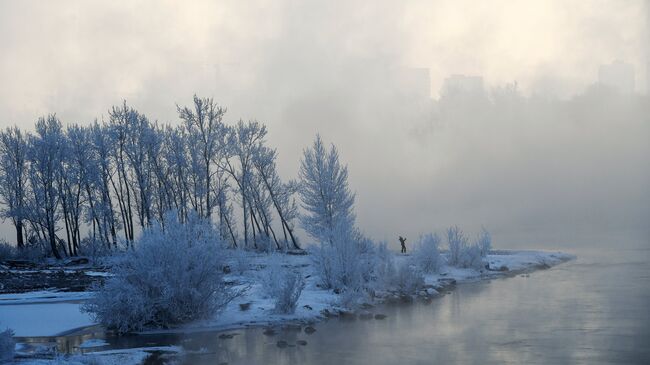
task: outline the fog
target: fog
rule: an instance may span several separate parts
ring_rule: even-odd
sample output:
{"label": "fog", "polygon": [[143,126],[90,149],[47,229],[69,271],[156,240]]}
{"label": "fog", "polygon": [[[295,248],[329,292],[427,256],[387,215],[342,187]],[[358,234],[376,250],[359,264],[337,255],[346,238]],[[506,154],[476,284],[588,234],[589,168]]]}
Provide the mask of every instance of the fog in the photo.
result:
{"label": "fog", "polygon": [[[540,248],[618,240],[650,241],[650,49],[650,3],[646,1],[399,1],[391,2],[209,1],[178,2],[154,1],[133,2],[65,1],[0,1],[0,127],[16,125],[29,130],[39,116],[55,111],[64,123],[88,123],[106,116],[108,108],[124,99],[140,111],[162,123],[178,123],[175,104],[188,105],[193,94],[212,97],[228,108],[227,121],[256,119],[269,125],[269,144],[279,149],[281,174],[286,178],[296,178],[301,152],[319,132],[328,143],[335,143],[349,168],[351,188],[355,191],[359,228],[375,239],[394,241],[400,233],[413,241],[419,234],[457,224],[474,233],[483,225],[493,232],[495,246],[534,245]],[[601,67],[619,60],[634,72],[632,90],[620,89],[599,78]]]}

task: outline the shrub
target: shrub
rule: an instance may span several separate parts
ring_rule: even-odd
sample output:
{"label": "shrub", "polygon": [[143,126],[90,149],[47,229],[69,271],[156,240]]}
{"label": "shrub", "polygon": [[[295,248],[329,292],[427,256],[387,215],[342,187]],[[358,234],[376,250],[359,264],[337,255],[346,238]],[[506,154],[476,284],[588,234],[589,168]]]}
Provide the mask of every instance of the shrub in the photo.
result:
{"label": "shrub", "polygon": [[415,293],[424,286],[424,278],[421,272],[415,268],[414,268],[407,262],[403,262],[396,268],[395,275],[393,281],[393,285],[401,294],[406,295],[410,295]]}
{"label": "shrub", "polygon": [[462,254],[466,248],[468,244],[468,240],[462,231],[458,226],[453,226],[447,229],[447,235],[449,251],[449,255],[448,259],[450,265],[458,266],[460,262]]}
{"label": "shrub", "polygon": [[476,244],[471,244],[473,245],[466,246],[463,250],[459,261],[458,266],[464,268],[472,268],[478,270],[484,269],[483,259],[481,253],[481,248]]}
{"label": "shrub", "polygon": [[486,257],[491,249],[491,242],[492,242],[490,233],[489,233],[483,226],[481,231],[477,237],[476,241],[476,245],[480,248],[480,253],[481,257]]}
{"label": "shrub", "polygon": [[361,235],[353,227],[351,222],[343,221],[337,225],[333,232],[331,242],[323,242],[319,245],[311,249],[311,256],[313,260],[315,268],[321,280],[322,285],[326,288],[341,290],[348,288],[359,288],[363,283],[363,273],[364,265],[361,265],[365,260],[361,251],[361,247],[360,243]]}
{"label": "shrub", "polygon": [[79,250],[79,254],[82,256],[86,256],[93,265],[99,265],[104,264],[104,260],[106,257],[111,255],[111,250],[107,246],[105,242],[88,237],[81,240]]}
{"label": "shrub", "polygon": [[367,296],[367,288],[361,287],[355,287],[351,288],[347,288],[340,292],[338,296],[338,305],[343,308],[351,309],[352,310],[357,309]]}
{"label": "shrub", "polygon": [[289,314],[294,313],[299,298],[305,286],[305,282],[300,272],[295,272],[288,268],[282,266],[280,262],[281,258],[279,255],[272,255],[268,269],[260,277],[265,293],[274,301],[275,305],[274,309],[276,313]]}
{"label": "shrub", "polygon": [[439,251],[440,237],[436,234],[427,234],[422,236],[412,253],[411,257],[414,264],[421,270],[426,273],[433,273],[438,272],[442,263],[442,258]]}
{"label": "shrub", "polygon": [[14,358],[15,344],[13,337],[13,331],[9,329],[0,332],[0,362],[9,361]]}
{"label": "shrub", "polygon": [[394,257],[388,248],[387,243],[383,242],[378,244],[374,253],[374,266],[373,270],[375,283],[377,289],[385,289],[391,285],[395,276],[395,268]]}
{"label": "shrub", "polygon": [[1,241],[0,242],[0,262],[7,260],[9,260],[14,258],[16,254],[16,248],[13,246],[7,243],[7,242],[3,240]]}
{"label": "shrub", "polygon": [[107,279],[94,298],[88,301],[82,308],[102,324],[121,333],[140,330],[146,327],[164,327],[206,317],[213,315],[239,294],[226,286],[223,280],[223,249],[219,234],[208,221],[202,220],[194,215],[189,217],[185,224],[180,223],[175,213],[169,213],[165,217],[163,226],[156,224],[144,231],[133,251],[123,254],[111,269],[114,276]]}
{"label": "shrub", "polygon": [[48,251],[44,249],[43,245],[37,242],[31,243],[27,243],[24,247],[20,249],[2,240],[0,243],[0,261],[11,260],[24,260],[36,262],[43,261],[48,254]]}
{"label": "shrub", "polygon": [[274,247],[270,237],[267,236],[263,234],[259,234],[255,241],[256,243],[256,249],[261,252],[268,252],[272,251]]}
{"label": "shrub", "polygon": [[410,295],[416,292],[424,285],[424,278],[421,271],[417,267],[412,267],[410,263],[406,261],[396,264],[394,256],[388,248],[385,242],[377,245],[374,251],[374,266],[373,270],[374,276],[374,288],[381,290],[396,290],[403,295]]}
{"label": "shrub", "polygon": [[456,225],[447,229],[447,235],[449,247],[449,264],[463,268],[471,268],[479,270],[484,268],[483,259],[489,250],[491,240],[487,231],[484,231],[476,242],[470,245],[466,236]]}
{"label": "shrub", "polygon": [[230,251],[230,258],[231,256],[230,265],[231,271],[240,275],[244,274],[248,270],[250,266],[250,260],[249,256],[246,251],[242,248],[235,248]]}

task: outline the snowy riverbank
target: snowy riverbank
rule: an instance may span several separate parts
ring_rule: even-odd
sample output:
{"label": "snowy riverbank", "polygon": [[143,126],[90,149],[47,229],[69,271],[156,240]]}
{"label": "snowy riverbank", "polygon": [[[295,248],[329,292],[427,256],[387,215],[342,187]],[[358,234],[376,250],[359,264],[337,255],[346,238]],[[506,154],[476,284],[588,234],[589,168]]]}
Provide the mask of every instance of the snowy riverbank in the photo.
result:
{"label": "snowy riverbank", "polygon": [[[147,333],[164,333],[229,330],[247,327],[270,327],[288,324],[313,324],[327,317],[351,313],[340,304],[341,297],[333,291],[321,289],[309,255],[281,255],[282,265],[301,271],[306,280],[306,285],[299,300],[295,313],[289,315],[273,313],[274,304],[271,298],[266,297],[259,279],[268,267],[270,256],[266,254],[247,253],[248,257],[240,261],[248,263],[243,267],[239,266],[235,259],[230,266],[232,271],[224,278],[236,287],[248,287],[246,293],[229,304],[222,312],[210,319],[190,323],[171,329],[142,332]],[[21,355],[21,338],[32,338],[36,336],[54,336],[73,333],[76,328],[91,325],[93,320],[79,310],[80,304],[93,293],[68,293],[40,291],[29,293],[0,295],[0,322],[2,326],[12,328],[19,342],[17,350]],[[453,285],[526,273],[551,267],[576,257],[558,252],[500,250],[491,252],[486,259],[489,269],[477,270],[443,266],[437,274],[425,275],[425,286],[418,293],[418,297],[429,298],[446,293]],[[105,358],[107,364],[117,359],[122,363],[138,363],[148,352],[141,349],[130,349],[98,352],[91,356]],[[374,298],[368,298],[366,307],[387,301],[400,299],[398,295],[388,291],[375,293]],[[396,254],[395,261],[409,260],[409,255]],[[70,359],[79,363],[85,356],[78,356]],[[29,363],[33,359],[23,359],[17,363]],[[98,346],[95,350],[106,350],[105,346]],[[47,363],[47,359],[40,358],[39,363]],[[83,352],[93,351],[92,347]]]}
{"label": "snowy riverbank", "polygon": [[[312,323],[326,317],[339,315],[341,313],[349,313],[349,309],[341,307],[339,295],[330,290],[324,290],[319,287],[319,281],[313,270],[309,256],[297,256],[285,255],[283,265],[301,269],[307,279],[295,313],[290,315],[273,313],[273,301],[265,296],[261,286],[250,273],[241,275],[232,274],[228,279],[239,283],[252,285],[246,294],[229,304],[223,312],[213,320],[201,321],[185,325],[181,328],[166,331],[224,330],[252,326],[263,326],[286,322]],[[437,274],[425,275],[425,286],[419,294],[423,297],[437,296],[442,290],[459,283],[509,276],[549,268],[576,257],[558,252],[530,251],[504,251],[495,251],[486,258],[491,270],[462,269],[445,265]],[[390,299],[400,299],[390,293],[377,293],[371,305],[378,304]],[[267,265],[268,255],[260,255],[252,259],[253,267],[261,268]],[[395,261],[407,260],[410,256],[398,254]],[[260,268],[256,275],[264,275],[264,270]],[[249,304],[247,311],[241,309]],[[150,331],[150,333],[162,331]]]}

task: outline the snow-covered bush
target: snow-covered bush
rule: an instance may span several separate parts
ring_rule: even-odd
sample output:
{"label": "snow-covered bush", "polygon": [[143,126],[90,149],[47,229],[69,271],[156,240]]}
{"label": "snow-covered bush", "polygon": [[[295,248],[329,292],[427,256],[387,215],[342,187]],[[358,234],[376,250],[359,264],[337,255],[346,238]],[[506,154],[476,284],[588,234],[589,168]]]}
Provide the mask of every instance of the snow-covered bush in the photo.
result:
{"label": "snow-covered bush", "polygon": [[400,294],[406,295],[410,295],[415,293],[424,286],[424,278],[421,271],[413,267],[406,261],[398,265],[393,278],[393,287],[398,290]]}
{"label": "snow-covered bush", "polygon": [[94,298],[90,300],[83,306],[83,310],[89,313],[99,322],[121,333],[140,330],[146,327],[164,327],[201,318],[211,316],[239,294],[226,286],[223,280],[223,249],[219,234],[210,223],[191,214],[186,223],[180,223],[175,213],[169,213],[165,216],[164,225],[155,224],[143,232],[133,251],[123,255],[110,270],[114,276],[107,279]]}
{"label": "snow-covered bush", "polygon": [[395,269],[394,256],[389,250],[386,241],[378,244],[374,252],[374,265],[373,272],[374,276],[375,288],[383,290],[390,286],[395,276]]}
{"label": "snow-covered bush", "polygon": [[424,285],[424,278],[421,270],[417,266],[413,266],[409,260],[402,261],[398,263],[395,262],[394,254],[390,252],[385,242],[376,245],[373,255],[373,263],[374,265],[372,269],[373,275],[372,289],[384,291],[384,290],[397,291],[403,295],[409,295],[413,294]]}
{"label": "snow-covered bush", "polygon": [[280,255],[272,255],[270,258],[270,263],[266,271],[260,275],[260,280],[266,294],[273,300],[275,305],[274,309],[276,313],[289,314],[294,313],[299,298],[305,286],[305,282],[300,271],[294,271],[281,265],[281,259]]}
{"label": "snow-covered bush", "polygon": [[33,243],[27,243],[21,250],[17,250],[17,254],[16,258],[36,262],[44,261],[50,254],[50,251],[43,242],[35,242]]}
{"label": "snow-covered bush", "polygon": [[467,236],[456,226],[448,228],[447,233],[449,248],[449,254],[448,261],[450,265],[462,268],[472,268],[478,270],[483,269],[484,267],[483,259],[489,250],[491,242],[489,235],[485,230],[476,242],[469,244]]}
{"label": "snow-covered bush", "polygon": [[230,251],[230,267],[232,272],[241,275],[245,273],[249,269],[250,265],[250,259],[248,253],[242,248],[235,248]]}
{"label": "snow-covered bush", "polygon": [[274,247],[271,238],[266,236],[262,234],[261,234],[257,237],[256,242],[256,249],[261,252],[268,252],[272,251]]}
{"label": "snow-covered bush", "polygon": [[459,265],[462,255],[468,244],[468,239],[462,231],[458,226],[453,226],[447,229],[447,237],[449,250],[449,254],[448,261],[450,265],[457,266]]}
{"label": "snow-covered bush", "polygon": [[47,252],[41,244],[35,243],[29,243],[20,249],[10,244],[5,241],[0,241],[0,262],[6,260],[25,260],[37,262],[43,260],[47,256]]}
{"label": "snow-covered bush", "polygon": [[481,258],[482,257],[486,257],[491,249],[491,242],[492,242],[490,233],[483,226],[481,231],[478,235],[476,240],[476,244],[480,249]]}
{"label": "snow-covered bush", "polygon": [[481,254],[481,249],[476,243],[465,247],[462,251],[458,266],[464,268],[470,268],[480,270],[484,268],[483,258]]}
{"label": "snow-covered bush", "polygon": [[103,264],[103,259],[111,255],[111,250],[107,247],[106,243],[99,240],[93,239],[92,237],[88,237],[81,240],[79,250],[79,255],[87,257],[93,265],[99,265]]}
{"label": "snow-covered bush", "polygon": [[330,289],[343,290],[347,288],[357,288],[361,286],[363,282],[362,271],[364,265],[360,265],[364,260],[359,241],[360,236],[349,220],[341,221],[337,224],[331,237],[331,242],[322,242],[317,246],[311,249],[311,255],[314,265],[324,287]]}
{"label": "snow-covered bush", "polygon": [[442,263],[442,257],[439,250],[440,238],[437,234],[427,234],[421,237],[413,252],[411,257],[414,264],[421,270],[426,273],[433,273],[438,272]]}
{"label": "snow-covered bush", "polygon": [[13,331],[10,329],[6,329],[0,333],[0,362],[9,361],[13,359],[14,357],[15,346],[15,342],[13,338]]}

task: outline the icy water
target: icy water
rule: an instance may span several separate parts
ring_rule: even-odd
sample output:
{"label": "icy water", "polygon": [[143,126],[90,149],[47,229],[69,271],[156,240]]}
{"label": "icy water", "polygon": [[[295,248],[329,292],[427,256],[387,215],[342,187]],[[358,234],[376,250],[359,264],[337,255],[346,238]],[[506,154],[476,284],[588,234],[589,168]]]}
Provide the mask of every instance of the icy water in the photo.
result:
{"label": "icy water", "polygon": [[[310,335],[298,330],[279,331],[273,336],[265,336],[262,329],[235,330],[233,338],[224,338],[218,333],[154,336],[141,336],[108,339],[111,348],[134,347],[176,344],[199,353],[183,357],[182,364],[319,364],[421,364],[444,363],[485,364],[650,364],[650,249],[644,248],[568,251],[578,255],[578,259],[547,270],[537,271],[529,275],[461,285],[451,292],[430,302],[375,308],[374,312],[388,315],[384,320],[335,319],[315,324],[316,332]],[[83,339],[77,336],[58,338],[60,345],[70,350]],[[288,342],[287,348],[279,348],[276,343],[281,340]],[[300,339],[306,341],[306,345],[299,344]],[[162,363],[161,359],[150,363]]]}
{"label": "icy water", "polygon": [[[228,340],[220,340],[213,336],[192,339],[193,346],[206,348],[210,354],[193,356],[185,361],[189,364],[214,364],[222,361],[234,364],[428,364],[436,363],[489,364],[650,364],[650,250],[644,248],[602,252],[578,251],[579,259],[544,271],[538,271],[529,275],[461,285],[449,294],[431,302],[382,308],[381,312],[389,316],[383,320],[333,320],[315,325],[317,332],[311,335],[288,331],[272,337],[264,336],[260,330],[235,331],[241,335]],[[277,340],[286,340],[290,345],[305,339],[308,345],[280,349],[275,345]]]}

